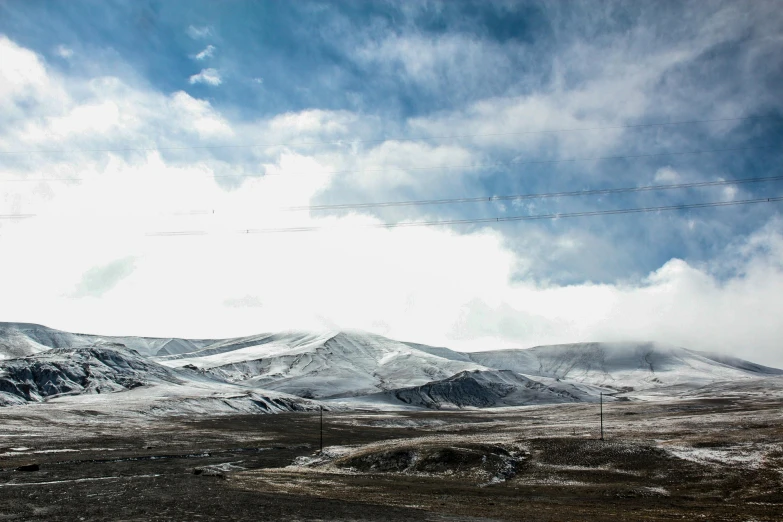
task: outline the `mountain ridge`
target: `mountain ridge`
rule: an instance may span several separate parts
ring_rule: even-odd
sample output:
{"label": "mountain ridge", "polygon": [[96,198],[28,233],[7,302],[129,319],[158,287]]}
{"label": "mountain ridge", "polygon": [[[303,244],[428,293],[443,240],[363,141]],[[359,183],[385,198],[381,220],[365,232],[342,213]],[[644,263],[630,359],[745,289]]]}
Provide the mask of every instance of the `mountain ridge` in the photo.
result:
{"label": "mountain ridge", "polygon": [[[564,399],[593,402],[600,393],[611,394],[674,386],[696,388],[717,382],[781,376],[783,371],[734,357],[656,343],[579,343],[477,352],[463,352],[411,342],[402,342],[371,333],[352,330],[299,331],[271,332],[229,339],[148,338],[73,334],[30,323],[0,323],[0,374],[27,365],[31,371],[41,371],[40,362],[71,350],[110,345],[175,376],[185,375],[183,390],[194,388],[196,396],[213,393],[209,389],[283,396],[288,407],[300,407],[291,397],[334,401],[374,401],[425,408],[456,407],[491,407],[560,402]],[[67,386],[51,388],[60,393],[92,393],[93,389],[85,385],[82,390],[58,377]],[[17,391],[34,384],[21,369],[14,372]],[[115,383],[106,382],[99,390],[126,392],[121,384],[127,376],[119,375]],[[169,389],[180,385],[153,379],[148,382],[141,378],[141,385]],[[252,399],[247,403],[252,410]]]}

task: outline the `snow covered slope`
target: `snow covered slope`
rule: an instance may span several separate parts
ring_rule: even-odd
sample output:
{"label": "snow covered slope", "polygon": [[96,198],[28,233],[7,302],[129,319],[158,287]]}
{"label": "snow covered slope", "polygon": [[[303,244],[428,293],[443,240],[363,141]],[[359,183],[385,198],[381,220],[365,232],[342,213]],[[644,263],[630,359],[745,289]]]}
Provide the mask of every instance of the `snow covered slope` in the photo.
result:
{"label": "snow covered slope", "polygon": [[765,366],[727,355],[701,351],[691,351],[705,358],[722,364],[731,367],[749,372],[755,375],[763,376],[778,375],[783,375],[783,370]]}
{"label": "snow covered slope", "polygon": [[622,389],[626,388],[641,389],[671,385],[687,385],[698,386],[720,381],[751,378],[782,374],[783,371],[758,365],[739,359],[705,354],[687,349],[650,343],[579,343],[562,345],[540,346],[528,349],[478,352],[468,354],[472,360],[487,367],[508,370],[534,377],[545,377]]}
{"label": "snow covered slope", "polygon": [[11,323],[0,323],[0,360],[10,358],[21,357],[38,353],[48,350],[52,347],[41,343],[37,340],[38,335],[28,335],[26,327],[31,327],[37,325],[27,325]]}
{"label": "snow covered slope", "polygon": [[129,336],[121,337],[71,333],[57,330],[40,325],[27,323],[0,323],[0,360],[10,358],[30,355],[51,349],[64,348],[86,347],[102,343],[119,343],[144,355],[155,355],[159,352],[163,355],[195,351],[215,342],[214,340],[193,340],[170,338],[150,338]]}
{"label": "snow covered slope", "polygon": [[245,338],[238,342],[210,346],[198,352],[157,359],[162,363],[173,367],[192,366],[211,374],[231,381],[262,388],[280,391],[303,397],[322,398],[346,397],[371,394],[380,391],[419,385],[449,377],[461,371],[485,368],[475,362],[450,360],[381,336],[359,332],[333,332],[321,334],[292,332],[283,334],[259,336],[253,339]]}
{"label": "snow covered slope", "polygon": [[415,349],[429,353],[436,356],[455,361],[472,362],[469,356],[469,354],[456,351],[443,347],[436,347],[417,343],[405,342],[405,344]]}
{"label": "snow covered slope", "polygon": [[117,390],[129,401],[155,401],[157,406],[146,403],[149,409],[206,411],[235,408],[239,411],[263,411],[276,408],[290,409],[314,407],[311,398],[360,404],[364,398],[370,403],[406,407],[484,407],[556,402],[567,400],[594,401],[600,392],[659,389],[676,385],[680,391],[719,382],[782,376],[782,371],[735,358],[651,343],[587,343],[468,353],[410,342],[400,342],[377,335],[354,331],[268,333],[224,340],[193,340],[173,338],[113,337],[68,333],[33,324],[0,322],[0,403],[39,401],[69,402],[68,395],[91,396]]}
{"label": "snow covered slope", "polygon": [[111,412],[118,410],[155,414],[206,413],[271,413],[287,411],[316,410],[320,404],[287,394],[247,388],[189,369],[171,369],[157,363],[122,345],[105,343],[86,347],[53,349],[33,355],[0,361],[0,407],[43,402],[81,409],[86,407]]}

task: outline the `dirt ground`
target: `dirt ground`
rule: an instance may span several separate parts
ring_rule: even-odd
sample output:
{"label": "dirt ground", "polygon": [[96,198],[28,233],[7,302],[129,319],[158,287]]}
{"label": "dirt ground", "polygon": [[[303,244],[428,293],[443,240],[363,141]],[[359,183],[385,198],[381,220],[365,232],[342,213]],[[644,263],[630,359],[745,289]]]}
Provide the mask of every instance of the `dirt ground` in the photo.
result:
{"label": "dirt ground", "polygon": [[[349,456],[314,466],[319,442],[319,415],[306,413],[198,418],[149,418],[71,411],[55,415],[52,409],[18,408],[0,410],[0,520],[520,520],[543,521],[582,520],[743,520],[770,521],[783,519],[783,418],[779,399],[755,396],[612,403],[604,406],[605,440],[600,441],[597,405],[565,405],[477,411],[381,413],[377,412],[326,413],[324,438],[326,452]],[[493,480],[472,471],[470,458],[454,468],[432,466],[375,468],[365,456],[436,447],[518,448],[513,471]],[[32,465],[35,471],[16,471],[19,467]],[[347,464],[362,462],[361,470]]]}

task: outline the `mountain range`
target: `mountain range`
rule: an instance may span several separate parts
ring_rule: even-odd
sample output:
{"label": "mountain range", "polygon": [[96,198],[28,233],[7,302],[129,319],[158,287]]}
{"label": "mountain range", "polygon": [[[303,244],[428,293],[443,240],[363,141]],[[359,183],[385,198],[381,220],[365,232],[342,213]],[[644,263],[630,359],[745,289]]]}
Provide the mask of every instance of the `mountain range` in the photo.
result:
{"label": "mountain range", "polygon": [[476,352],[462,352],[410,342],[401,342],[365,332],[354,331],[269,333],[230,339],[201,339],[116,337],[69,333],[34,324],[0,323],[0,406],[42,403],[126,409],[147,413],[174,413],[226,411],[263,412],[356,407],[411,408],[478,408],[573,402],[596,402],[603,393],[608,401],[620,394],[672,387],[694,389],[719,382],[748,380],[782,376],[783,371],[736,358],[653,343],[583,343]]}

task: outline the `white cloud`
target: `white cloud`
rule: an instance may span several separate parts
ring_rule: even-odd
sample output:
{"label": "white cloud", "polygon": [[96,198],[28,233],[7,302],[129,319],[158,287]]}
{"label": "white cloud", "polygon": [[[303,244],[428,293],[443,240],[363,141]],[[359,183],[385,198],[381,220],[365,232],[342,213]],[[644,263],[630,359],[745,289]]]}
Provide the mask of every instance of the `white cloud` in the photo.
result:
{"label": "white cloud", "polygon": [[349,39],[345,43],[354,46],[347,51],[361,67],[375,68],[374,75],[379,73],[390,81],[412,86],[425,94],[442,93],[454,98],[470,97],[475,92],[502,92],[510,74],[515,70],[519,62],[515,60],[525,52],[523,47],[509,42],[505,46],[493,41],[458,33],[445,34],[433,37],[414,32],[398,34],[395,30],[392,35],[379,37],[373,34],[357,44]]}
{"label": "white cloud", "polygon": [[69,59],[73,56],[74,52],[71,48],[69,48],[64,45],[58,45],[55,50],[55,54],[60,57],[65,59]]}
{"label": "white cloud", "polygon": [[[781,16],[765,3],[756,3],[752,9],[731,4],[713,9],[685,8],[688,16],[701,17],[700,23],[680,31],[662,31],[645,16],[611,38],[576,38],[568,20],[552,15],[552,31],[562,31],[554,58],[543,64],[536,63],[538,50],[535,44],[504,43],[456,32],[431,37],[409,28],[369,35],[352,50],[355,61],[364,66],[374,65],[383,77],[403,85],[412,84],[427,93],[468,102],[451,109],[410,121],[413,131],[439,136],[459,129],[466,134],[480,134],[471,140],[476,147],[500,147],[516,151],[521,156],[544,151],[560,157],[598,155],[611,148],[631,149],[645,143],[641,132],[615,128],[640,123],[713,118],[734,118],[781,106],[780,100],[770,101],[774,75],[766,73],[770,83],[749,79],[768,69],[759,63],[770,56],[773,42],[777,41]],[[703,64],[708,53],[730,46],[750,33],[755,36],[738,47],[743,56],[735,61],[747,72],[732,82],[703,81],[691,71]],[[653,145],[687,148],[687,141],[679,140],[674,126],[661,133]],[[704,130],[724,137],[740,124],[735,120],[705,126]],[[595,128],[602,127],[601,131],[528,134],[536,130]],[[593,26],[597,19],[588,19],[577,27],[580,31]],[[540,56],[550,56],[553,51],[544,45]]]}
{"label": "white cloud", "polygon": [[230,136],[234,134],[227,121],[216,111],[212,107],[208,101],[196,99],[184,92],[180,91],[173,94],[170,99],[170,105],[175,112],[190,120],[192,127],[201,137]]}
{"label": "white cloud", "polygon": [[212,29],[208,26],[198,26],[190,25],[186,31],[188,35],[193,39],[202,39],[212,35]]}
{"label": "white cloud", "polygon": [[736,195],[739,193],[739,189],[735,186],[728,186],[723,188],[722,193],[722,201],[732,201],[736,199]]}
{"label": "white cloud", "polygon": [[195,59],[200,61],[213,56],[216,49],[213,45],[207,45],[207,47],[200,52],[194,56]]}
{"label": "white cloud", "polygon": [[18,102],[23,99],[35,100],[39,105],[49,105],[50,101],[43,93],[56,98],[50,102],[53,107],[61,101],[62,93],[58,86],[52,84],[46,70],[43,60],[33,52],[17,45],[6,37],[0,34],[0,105],[6,118],[24,115]]}
{"label": "white cloud", "polygon": [[72,294],[73,297],[88,297],[86,296],[100,297],[113,288],[123,279],[132,273],[134,269],[134,257],[128,257],[115,260],[105,265],[94,267],[84,273],[79,283]]}
{"label": "white cloud", "polygon": [[215,69],[211,68],[207,68],[189,77],[189,84],[203,83],[214,86],[219,86],[222,82],[219,72]]}
{"label": "white cloud", "polygon": [[[652,339],[704,350],[731,352],[742,357],[778,365],[783,363],[777,341],[783,330],[776,318],[778,294],[783,288],[783,271],[779,260],[783,250],[783,229],[780,222],[772,222],[749,239],[749,243],[761,242],[772,249],[767,253],[739,263],[740,275],[720,281],[705,268],[699,268],[674,258],[639,283],[540,287],[526,283],[506,288],[504,297],[492,306],[478,301],[467,310],[461,321],[466,325],[457,336],[472,340],[483,330],[486,337],[500,339],[507,345],[523,345],[598,340],[643,340]],[[734,252],[725,252],[726,262],[737,262]]]}
{"label": "white cloud", "polygon": [[667,166],[658,169],[655,174],[654,179],[655,183],[674,183],[678,182],[681,178],[680,174],[675,170],[669,166]]}
{"label": "white cloud", "polygon": [[[595,244],[590,236],[523,234],[531,249],[515,255],[498,230],[487,228],[466,234],[444,228],[371,228],[379,219],[355,213],[329,218],[306,212],[283,212],[280,207],[305,206],[340,178],[332,170],[390,167],[398,173],[388,178],[346,177],[379,198],[392,187],[410,188],[412,167],[480,161],[481,147],[390,141],[365,147],[333,146],[337,140],[358,135],[370,140],[384,130],[376,119],[347,111],[305,110],[250,122],[234,121],[207,102],[181,92],[169,95],[128,85],[115,77],[66,81],[47,69],[41,58],[5,39],[0,41],[0,103],[0,145],[22,149],[57,143],[62,149],[115,148],[134,143],[137,149],[159,146],[169,150],[32,155],[0,167],[0,176],[14,179],[35,175],[80,177],[80,182],[17,183],[2,187],[3,203],[36,217],[16,223],[0,222],[0,283],[0,319],[43,323],[58,328],[99,333],[217,337],[288,328],[348,327],[369,329],[396,338],[475,349],[578,341],[632,339],[670,342],[694,348],[721,350],[769,364],[783,365],[779,344],[783,330],[777,317],[783,288],[783,223],[775,220],[723,253],[712,268],[672,259],[641,280],[608,284],[553,285],[511,276],[530,263],[538,244],[567,256],[583,243]],[[527,100],[515,98],[478,104],[469,109],[479,116],[505,107],[534,118],[537,108]],[[180,150],[207,136],[216,145],[235,135],[260,147],[215,152],[198,149]],[[212,176],[223,172],[281,174],[246,178],[241,185],[225,191]],[[326,226],[318,233],[241,234],[241,229]],[[199,231],[207,234],[176,237],[144,235],[164,231]],[[433,187],[460,185],[459,175],[442,176]],[[551,102],[543,108],[567,124],[572,121]],[[736,275],[719,280],[716,265],[728,265]],[[5,124],[11,118],[20,118],[18,126]]]}
{"label": "white cloud", "polygon": [[110,101],[94,104],[85,104],[77,106],[64,115],[50,118],[47,126],[49,132],[48,137],[99,132],[106,132],[119,124],[120,112],[118,105]]}
{"label": "white cloud", "polygon": [[[442,185],[445,180],[453,179],[455,170],[458,172],[477,162],[476,155],[463,147],[452,145],[434,145],[429,143],[389,140],[365,151],[351,167],[352,171],[345,178],[345,182],[372,192],[379,193],[397,187],[413,187],[424,190]],[[383,175],[372,175],[380,172]]]}

